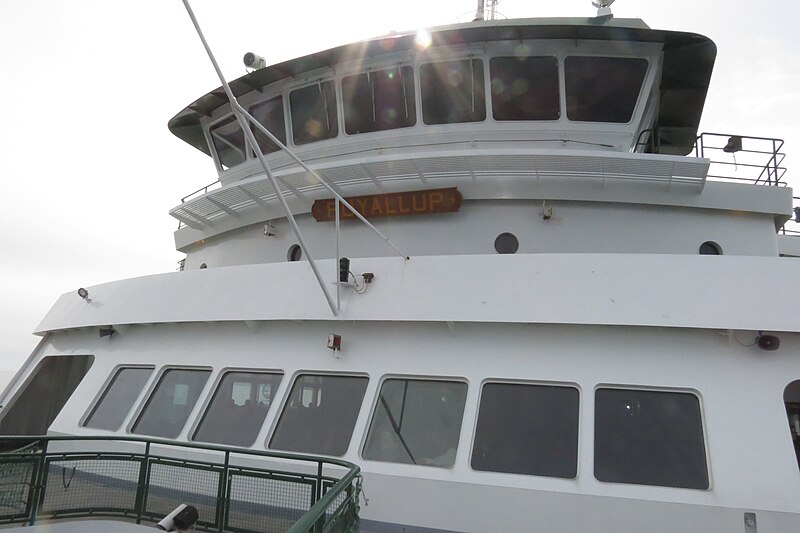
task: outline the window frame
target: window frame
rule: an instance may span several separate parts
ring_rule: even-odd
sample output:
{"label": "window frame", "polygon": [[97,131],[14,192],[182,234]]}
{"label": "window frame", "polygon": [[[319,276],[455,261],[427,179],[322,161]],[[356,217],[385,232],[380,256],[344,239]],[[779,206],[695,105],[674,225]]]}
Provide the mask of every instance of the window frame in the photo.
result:
{"label": "window frame", "polygon": [[[584,411],[583,407],[584,397],[584,389],[576,382],[563,381],[529,380],[494,378],[489,377],[481,381],[474,415],[472,422],[472,432],[467,461],[470,472],[483,476],[509,475],[518,476],[524,479],[534,478],[538,480],[552,480],[552,482],[574,482],[581,477],[581,456],[583,444],[584,425],[583,421]],[[575,476],[571,478],[556,477],[522,473],[502,472],[487,470],[479,470],[472,467],[472,456],[474,451],[481,405],[485,386],[494,384],[505,385],[540,386],[570,388],[576,390],[578,394],[577,431],[577,442],[576,469]]]}
{"label": "window frame", "polygon": [[235,445],[220,444],[196,439],[195,435],[199,430],[201,424],[206,415],[225,376],[230,373],[244,373],[277,375],[281,377],[278,385],[273,392],[271,401],[265,417],[253,442],[248,448],[258,447],[263,438],[265,430],[268,431],[275,416],[274,407],[285,394],[286,384],[286,374],[284,370],[276,368],[259,368],[225,367],[218,371],[211,384],[211,388],[202,401],[198,400],[198,404],[201,404],[201,409],[194,418],[188,428],[187,441],[212,445],[231,446]]}
{"label": "window frame", "polygon": [[[293,371],[291,375],[284,373],[284,377],[278,389],[281,393],[279,408],[274,412],[265,425],[267,434],[263,434],[264,426],[262,432],[254,445],[258,444],[266,450],[282,453],[297,453],[310,454],[306,452],[294,452],[270,447],[282,415],[291,397],[292,390],[298,378],[302,376],[322,376],[362,378],[366,378],[367,380],[360,407],[357,413],[346,451],[342,455],[334,457],[342,458],[352,453],[356,434],[360,427],[364,411],[367,407],[367,400],[373,380],[372,376],[367,372],[361,372],[333,371],[306,368]],[[313,453],[309,455],[323,455],[318,453]]]}
{"label": "window frame", "polygon": [[[471,384],[469,379],[463,376],[422,375],[404,374],[384,374],[376,383],[371,406],[366,414],[366,418],[357,452],[359,460],[368,461],[372,464],[388,465],[393,468],[413,468],[424,467],[442,470],[453,470],[459,462],[459,458],[463,455],[461,452],[466,428],[467,430],[468,409],[470,405]],[[445,467],[439,466],[391,462],[365,458],[364,453],[372,423],[380,402],[380,394],[384,385],[389,380],[435,381],[439,382],[460,383],[466,385],[466,391],[458,442],[453,465]],[[471,421],[474,435],[475,420]]]}
{"label": "window frame", "polygon": [[195,403],[178,435],[171,440],[180,440],[185,432],[192,427],[193,423],[197,418],[198,411],[205,403],[208,399],[209,393],[209,388],[214,381],[215,371],[213,367],[202,365],[197,366],[191,365],[167,365],[160,368],[151,379],[144,398],[141,398],[137,407],[132,416],[129,413],[129,418],[124,426],[126,434],[137,435],[149,438],[164,438],[140,433],[136,433],[132,430],[141,417],[143,412],[147,407],[152,396],[165,374],[169,371],[174,370],[209,371],[210,373]]}
{"label": "window frame", "polygon": [[[154,378],[158,373],[155,365],[139,364],[129,364],[121,363],[113,367],[104,381],[99,390],[81,418],[79,422],[79,426],[88,430],[96,430],[117,432],[126,429],[133,413],[136,413],[142,402],[144,396],[150,389]],[[115,381],[117,376],[121,371],[128,369],[134,369],[151,370],[150,374],[119,426],[114,430],[92,427],[86,425],[104,399],[111,386]]]}
{"label": "window frame", "polygon": [[[592,447],[591,451],[592,465],[592,478],[595,482],[608,485],[636,487],[638,491],[650,489],[657,490],[686,490],[706,492],[712,491],[714,487],[708,441],[708,427],[706,419],[706,412],[702,395],[697,389],[689,387],[674,387],[652,386],[632,384],[606,383],[599,383],[593,388],[591,397],[592,407],[591,417],[592,421]],[[701,433],[703,440],[703,450],[708,484],[708,488],[676,487],[661,485],[611,481],[604,481],[597,478],[595,474],[595,453],[596,441],[595,437],[597,429],[596,422],[596,413],[597,409],[596,392],[601,389],[605,389],[629,391],[666,393],[689,394],[697,398],[700,415]]]}
{"label": "window frame", "polygon": [[[487,91],[487,102],[490,112],[487,116],[487,120],[490,120],[495,123],[511,126],[519,124],[556,124],[566,120],[567,122],[565,108],[564,60],[566,56],[560,54],[555,50],[551,51],[547,50],[542,53],[534,54],[532,49],[529,54],[523,55],[511,53],[503,53],[502,50],[498,50],[486,54],[487,73],[486,78],[488,86]],[[556,72],[557,77],[556,81],[558,105],[558,117],[554,119],[499,119],[495,118],[495,111],[492,87],[491,68],[491,62],[495,59],[508,59],[510,58],[518,58],[522,59],[535,58],[546,58],[555,60]]]}
{"label": "window frame", "polygon": [[[332,72],[307,77],[302,83],[294,84],[287,84],[282,90],[282,95],[284,99],[284,112],[286,121],[288,146],[295,147],[301,149],[311,145],[316,145],[321,142],[334,141],[342,136],[344,131],[343,117],[342,98],[340,86],[341,75],[337,73]],[[291,97],[293,92],[324,83],[331,83],[334,91],[334,99],[336,118],[335,124],[338,132],[335,136],[302,143],[298,144],[295,140],[294,122],[293,118]],[[251,106],[256,105],[261,102],[252,102]]]}
{"label": "window frame", "polygon": [[207,129],[205,131],[207,142],[212,155],[213,160],[219,173],[226,173],[245,164],[252,159],[250,155],[254,152],[246,136],[243,131],[244,149],[244,161],[236,165],[226,168],[224,168],[214,143],[214,138],[212,133],[212,129],[230,118],[236,116],[230,111],[223,114],[219,117],[208,123]]}

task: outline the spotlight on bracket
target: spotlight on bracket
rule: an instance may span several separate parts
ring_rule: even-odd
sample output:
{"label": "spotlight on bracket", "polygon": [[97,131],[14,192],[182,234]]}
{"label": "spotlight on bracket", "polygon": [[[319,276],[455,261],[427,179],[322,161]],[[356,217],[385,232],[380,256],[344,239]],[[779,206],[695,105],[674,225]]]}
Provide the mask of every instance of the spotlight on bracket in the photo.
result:
{"label": "spotlight on bracket", "polygon": [[99,330],[99,336],[100,338],[107,337],[111,337],[114,333],[118,333],[117,332],[113,327],[114,326],[109,326],[105,327],[101,327]]}
{"label": "spotlight on bracket", "polygon": [[89,296],[88,290],[82,287],[78,289],[77,294],[83,299],[88,301],[89,300],[88,296]]}
{"label": "spotlight on bracket", "polygon": [[247,52],[243,57],[243,62],[246,67],[254,70],[263,68],[266,66],[266,62],[264,58],[258,55],[251,52]]}

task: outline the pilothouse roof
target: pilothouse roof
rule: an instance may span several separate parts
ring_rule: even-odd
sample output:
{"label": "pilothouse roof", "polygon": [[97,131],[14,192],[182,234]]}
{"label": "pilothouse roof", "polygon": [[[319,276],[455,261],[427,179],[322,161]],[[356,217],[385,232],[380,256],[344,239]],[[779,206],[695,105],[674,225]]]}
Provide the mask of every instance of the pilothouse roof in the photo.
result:
{"label": "pilothouse roof", "polygon": [[[716,47],[710,39],[698,34],[651,29],[640,19],[616,19],[609,17],[591,18],[559,18],[480,21],[430,29],[431,46],[455,46],[495,41],[524,40],[553,40],[557,39],[654,43],[663,44],[663,60],[659,94],[659,110],[655,126],[660,132],[660,152],[683,155],[691,151],[697,132],[716,54]],[[303,73],[345,62],[364,60],[385,54],[412,50],[417,47],[416,32],[407,32],[344,45],[256,70],[231,82],[230,86],[237,97],[284,79],[295,77]],[[169,129],[177,136],[196,148],[210,155],[201,123],[202,119],[229,105],[223,89],[219,87],[196,100],[169,121]]]}

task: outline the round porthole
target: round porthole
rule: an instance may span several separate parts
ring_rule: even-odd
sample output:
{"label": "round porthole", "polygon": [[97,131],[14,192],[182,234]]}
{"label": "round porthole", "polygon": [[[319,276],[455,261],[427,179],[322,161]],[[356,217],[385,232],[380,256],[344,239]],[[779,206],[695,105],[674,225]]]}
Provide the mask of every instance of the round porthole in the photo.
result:
{"label": "round porthole", "polygon": [[512,254],[516,253],[519,247],[519,243],[517,238],[514,234],[505,232],[507,233],[502,233],[495,238],[494,246],[496,251],[501,254]]}
{"label": "round porthole", "polygon": [[706,241],[700,245],[699,250],[699,255],[722,255],[722,250],[720,246],[716,243],[711,241]]}
{"label": "round porthole", "polygon": [[289,249],[287,255],[287,260],[291,262],[299,261],[302,256],[302,248],[297,244],[293,244]]}

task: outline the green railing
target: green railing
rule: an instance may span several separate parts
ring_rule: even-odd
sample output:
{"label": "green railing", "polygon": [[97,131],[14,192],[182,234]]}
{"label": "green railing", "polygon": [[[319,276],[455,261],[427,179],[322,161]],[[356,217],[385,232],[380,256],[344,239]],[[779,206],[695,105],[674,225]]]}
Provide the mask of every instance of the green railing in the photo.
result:
{"label": "green railing", "polygon": [[43,436],[1,436],[3,449],[11,451],[0,453],[0,524],[33,524],[39,521],[104,517],[136,522],[157,522],[183,502],[196,507],[199,515],[195,529],[206,531],[252,533],[288,532],[293,533],[357,532],[360,488],[360,468],[348,462],[328,458],[272,452],[231,449],[219,446],[190,444],[164,440],[121,437]]}

